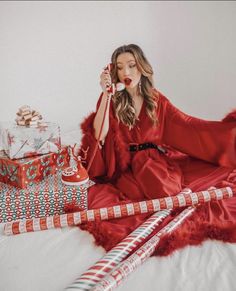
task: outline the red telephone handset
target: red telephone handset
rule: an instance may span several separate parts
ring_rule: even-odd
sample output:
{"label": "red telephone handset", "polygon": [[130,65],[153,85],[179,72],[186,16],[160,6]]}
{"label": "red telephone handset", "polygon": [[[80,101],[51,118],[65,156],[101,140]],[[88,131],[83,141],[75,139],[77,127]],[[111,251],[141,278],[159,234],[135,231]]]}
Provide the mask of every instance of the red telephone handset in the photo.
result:
{"label": "red telephone handset", "polygon": [[[78,186],[86,183],[89,179],[88,172],[94,159],[98,146],[105,119],[107,109],[108,109],[108,97],[106,104],[104,112],[104,114],[98,138],[95,146],[94,151],[90,159],[87,168],[87,172],[86,170],[83,166],[81,162],[81,157],[76,157],[74,152],[75,148],[74,144],[74,148],[71,148],[71,152],[74,157],[75,160],[77,160],[77,166],[71,166],[65,169],[62,174],[62,178],[61,179],[64,184],[71,186],[71,185],[75,186],[77,185]],[[106,87],[107,92],[109,97],[110,97],[115,94],[116,91],[120,91],[125,89],[125,85],[122,83],[118,83],[116,84],[112,83]],[[109,71],[109,73],[111,72],[112,64],[108,64],[104,69]]]}
{"label": "red telephone handset", "polygon": [[[112,85],[108,85],[106,89],[108,90],[106,91],[112,95],[114,95],[116,91],[121,91],[125,89],[125,85],[122,83],[120,82],[116,84],[112,83],[110,84]],[[104,69],[105,72],[106,70],[110,73],[112,69],[112,65],[111,63],[107,65]]]}

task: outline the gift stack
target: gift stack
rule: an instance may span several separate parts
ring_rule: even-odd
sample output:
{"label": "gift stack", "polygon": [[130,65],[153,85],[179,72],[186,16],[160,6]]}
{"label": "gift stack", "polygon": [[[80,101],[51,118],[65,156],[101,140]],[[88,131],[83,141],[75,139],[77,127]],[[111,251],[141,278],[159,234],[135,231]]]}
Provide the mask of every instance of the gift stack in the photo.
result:
{"label": "gift stack", "polygon": [[70,157],[68,151],[68,146],[61,146],[60,127],[56,123],[48,122],[44,122],[40,113],[35,110],[31,110],[30,106],[23,106],[17,111],[16,123],[4,122],[0,122],[0,145],[2,149],[0,152],[0,222],[11,221],[17,219],[46,216],[54,214],[60,214],[64,213],[64,208],[66,204],[73,202],[83,209],[87,209],[87,187],[91,185],[91,182],[83,186],[72,187],[66,186],[61,183],[61,176],[62,170],[68,166],[70,162]]}

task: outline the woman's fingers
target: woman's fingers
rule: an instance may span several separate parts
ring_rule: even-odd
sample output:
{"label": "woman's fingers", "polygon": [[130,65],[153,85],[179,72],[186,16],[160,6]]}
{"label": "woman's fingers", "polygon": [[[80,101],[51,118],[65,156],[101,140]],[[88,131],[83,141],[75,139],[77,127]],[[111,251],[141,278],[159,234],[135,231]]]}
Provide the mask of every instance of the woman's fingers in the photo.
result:
{"label": "woman's fingers", "polygon": [[100,78],[100,84],[104,92],[105,91],[107,90],[105,89],[111,85],[111,77],[109,71],[105,70],[101,73]]}

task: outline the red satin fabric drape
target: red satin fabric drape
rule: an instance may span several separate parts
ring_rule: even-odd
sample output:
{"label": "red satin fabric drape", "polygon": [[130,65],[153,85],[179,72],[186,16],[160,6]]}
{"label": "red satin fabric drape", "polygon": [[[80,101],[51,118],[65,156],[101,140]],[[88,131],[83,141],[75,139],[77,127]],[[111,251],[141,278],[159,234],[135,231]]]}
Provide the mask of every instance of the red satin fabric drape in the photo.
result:
{"label": "red satin fabric drape", "polygon": [[[111,103],[109,120],[110,126],[103,148],[98,150],[89,172],[90,178],[95,180],[97,184],[89,189],[88,199],[90,209],[110,206],[129,201],[137,201],[178,194],[183,187],[188,187],[195,191],[204,190],[212,186],[220,187],[228,185],[236,189],[236,111],[232,113],[222,121],[207,121],[189,116],[179,110],[161,93],[154,89],[152,94],[157,101],[158,106],[157,110],[158,126],[154,127],[146,112],[144,102],[136,125],[131,131],[123,123],[118,123]],[[196,212],[176,231],[162,241],[155,254],[160,255],[167,255],[176,249],[189,244],[198,244],[207,239],[217,239],[230,242],[236,242],[236,198],[234,197],[228,200],[208,203],[198,207]],[[85,224],[80,227],[91,232],[94,236],[97,244],[108,250],[126,236],[147,218],[149,214],[132,217],[100,222],[93,222]],[[83,134],[81,148],[88,149],[87,163],[91,157],[96,141],[94,137],[93,121],[96,113],[94,112],[87,117],[81,125]],[[149,149],[133,153],[129,152],[128,148],[129,143],[144,143],[149,142],[161,145],[168,149],[167,153],[162,153],[155,149]],[[101,95],[97,105],[99,106],[101,99]]]}

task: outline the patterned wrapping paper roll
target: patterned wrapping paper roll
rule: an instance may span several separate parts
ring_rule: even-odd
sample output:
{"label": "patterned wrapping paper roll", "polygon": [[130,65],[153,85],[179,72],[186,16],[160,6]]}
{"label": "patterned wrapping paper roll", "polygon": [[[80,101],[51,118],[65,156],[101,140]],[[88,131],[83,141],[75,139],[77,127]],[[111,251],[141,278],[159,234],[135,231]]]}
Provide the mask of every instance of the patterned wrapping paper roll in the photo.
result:
{"label": "patterned wrapping paper roll", "polygon": [[[192,214],[195,208],[191,206],[184,210],[169,223],[156,234],[136,251],[125,260],[121,263],[108,275],[102,280],[93,288],[90,290],[95,291],[108,291],[112,290],[122,283],[123,280],[147,259],[152,255],[160,240],[162,236],[173,231],[177,227],[189,216]],[[73,288],[74,291],[77,288]],[[66,290],[72,290],[71,288]]]}
{"label": "patterned wrapping paper roll", "polygon": [[163,210],[155,213],[149,218],[140,226],[119,243],[113,248],[103,257],[98,261],[70,285],[66,290],[76,289],[79,290],[89,290],[93,287],[103,278],[108,274],[124,259],[139,245],[141,245],[143,242],[166,217],[170,214],[171,210]]}
{"label": "patterned wrapping paper roll", "polygon": [[185,194],[181,192],[178,195],[169,197],[125,204],[117,205],[111,207],[86,210],[78,212],[39,218],[25,220],[6,223],[4,229],[4,233],[7,235],[18,234],[28,232],[50,229],[51,228],[55,228],[71,226],[81,224],[89,221],[102,220],[106,220],[140,214],[154,212],[166,209],[175,209],[181,207],[200,204],[210,201],[219,200],[232,197],[234,193],[230,187],[224,187],[226,188],[214,189]]}
{"label": "patterned wrapping paper roll", "polygon": [[[78,290],[89,290],[93,287],[103,278],[113,270],[120,262],[131,254],[133,250],[143,243],[143,242],[162,221],[170,214],[171,210],[164,210],[155,213],[145,221],[142,225],[137,228],[113,248],[104,256],[78,278],[66,289],[68,290],[76,288]],[[192,193],[191,189],[186,188],[180,193]]]}

